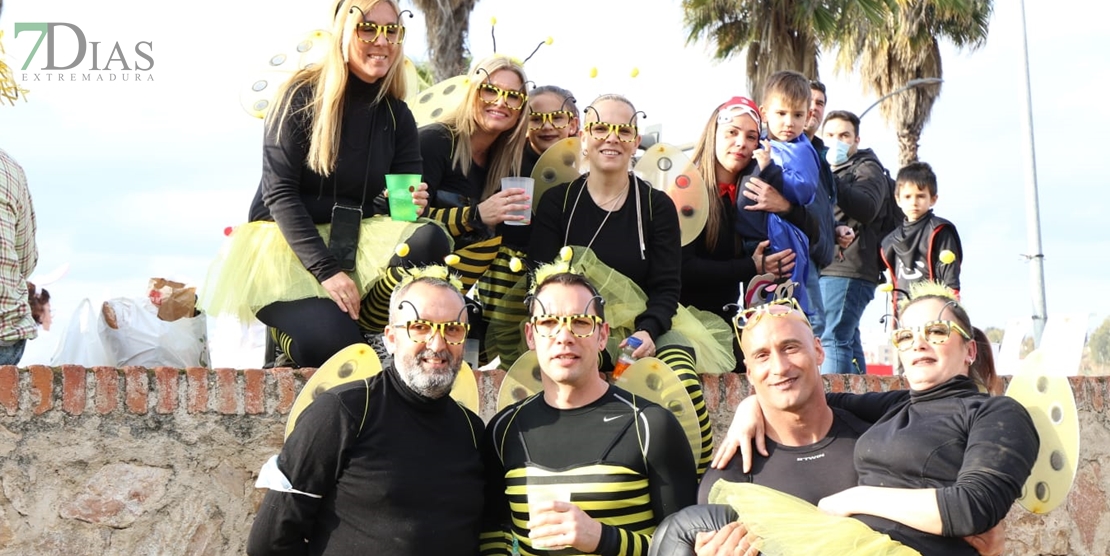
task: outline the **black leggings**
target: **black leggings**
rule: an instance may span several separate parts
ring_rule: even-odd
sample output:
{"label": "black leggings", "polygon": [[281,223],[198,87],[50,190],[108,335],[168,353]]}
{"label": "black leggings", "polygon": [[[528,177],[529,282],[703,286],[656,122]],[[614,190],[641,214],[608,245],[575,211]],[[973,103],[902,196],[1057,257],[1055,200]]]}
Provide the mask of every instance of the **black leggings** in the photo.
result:
{"label": "black leggings", "polygon": [[319,367],[334,354],[352,344],[365,342],[357,323],[331,299],[317,298],[308,298],[286,302],[276,302],[261,309],[256,315],[260,321],[278,331],[277,342],[282,349],[297,365],[307,367]]}
{"label": "black leggings", "polygon": [[653,535],[648,556],[695,556],[694,547],[697,533],[715,531],[738,519],[738,515],[731,506],[718,504],[702,504],[685,508],[665,518],[656,529]]}
{"label": "black leggings", "polygon": [[352,320],[331,298],[311,298],[269,304],[257,312],[257,318],[266,325],[277,330],[277,344],[297,365],[305,367],[318,367],[334,354],[352,344],[364,342],[363,332],[381,332],[388,319],[388,298],[400,277],[398,268],[440,263],[450,251],[448,237],[443,229],[433,224],[424,224],[408,238],[409,254],[405,257],[394,256],[390,261],[390,267],[380,281],[364,296],[358,321]]}

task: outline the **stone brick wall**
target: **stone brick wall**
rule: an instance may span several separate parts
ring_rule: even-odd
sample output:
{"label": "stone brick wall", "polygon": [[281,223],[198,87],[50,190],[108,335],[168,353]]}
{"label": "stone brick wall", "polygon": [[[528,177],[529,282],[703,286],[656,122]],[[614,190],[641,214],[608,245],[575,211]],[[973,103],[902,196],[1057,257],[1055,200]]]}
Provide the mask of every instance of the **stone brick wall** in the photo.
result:
{"label": "stone brick wall", "polygon": [[[285,417],[299,388],[312,370],[248,370],[214,369],[39,367],[20,369],[0,366],[0,555],[240,555],[262,493],[252,487],[260,465],[280,448]],[[1078,479],[1067,503],[1045,516],[1035,516],[1017,507],[1009,514],[1007,555],[1110,555],[1110,476],[1103,476],[1102,466],[1110,466],[1110,430],[1105,403],[1110,400],[1110,378],[1085,377],[1072,379],[1080,414],[1082,445]],[[743,376],[703,377],[706,398],[719,437],[731,418],[731,409],[750,389]],[[828,390],[862,392],[905,387],[898,377],[834,376],[826,377]],[[501,373],[478,373],[484,417],[490,418]]]}

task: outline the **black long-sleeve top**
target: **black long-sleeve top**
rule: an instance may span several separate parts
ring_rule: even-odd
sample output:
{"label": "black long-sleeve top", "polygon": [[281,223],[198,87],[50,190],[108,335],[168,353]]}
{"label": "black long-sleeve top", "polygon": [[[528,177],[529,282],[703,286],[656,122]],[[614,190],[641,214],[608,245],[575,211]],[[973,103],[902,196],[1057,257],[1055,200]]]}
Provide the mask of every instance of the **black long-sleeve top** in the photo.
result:
{"label": "black long-sleeve top", "polygon": [[[553,262],[563,245],[588,246],[600,260],[640,286],[647,296],[646,310],[635,319],[635,330],[644,330],[655,340],[669,330],[678,306],[681,289],[681,239],[676,208],[668,196],[629,174],[630,190],[622,207],[611,213],[597,206],[587,190],[584,176],[571,183],[557,186],[546,192],[541,200],[533,220],[529,257],[537,264]],[[641,251],[636,196],[639,194],[645,246]],[[581,191],[581,195],[571,220],[572,209]]]}
{"label": "black long-sleeve top", "polygon": [[[880,256],[884,269],[888,271],[895,288],[908,291],[912,284],[928,280],[939,282],[959,293],[960,287],[959,277],[963,260],[961,240],[955,227],[949,220],[936,216],[931,210],[913,223],[903,220],[903,224],[881,240]],[[942,251],[951,251],[956,258],[951,262],[946,264],[939,259]]]}
{"label": "black long-sleeve top", "polygon": [[737,311],[724,309],[725,305],[735,303],[739,296],[739,287],[751,279],[756,273],[756,266],[750,255],[745,255],[741,238],[734,232],[734,217],[736,210],[729,197],[725,193],[719,210],[720,224],[715,245],[710,247],[707,242],[705,229],[695,240],[683,247],[682,284],[680,303],[717,314],[728,320]]}
{"label": "black long-sleeve top", "polygon": [[385,554],[393,556],[453,555],[472,556],[477,552],[481,513],[483,508],[484,472],[479,448],[484,427],[480,418],[447,396],[433,401],[410,390],[392,366],[365,382],[355,381],[322,393],[304,410],[278,456],[278,467],[295,490],[323,496],[319,498],[286,492],[268,491],[258,511],[248,539],[247,552],[250,556]]}
{"label": "black long-sleeve top", "polygon": [[856,442],[855,463],[861,485],[901,488],[935,488],[942,524],[942,536],[928,534],[893,521],[869,515],[854,515],[869,526],[919,551],[924,555],[974,555],[978,553],[961,537],[985,532],[1002,520],[1018,497],[1037,457],[1040,439],[1026,409],[1013,398],[980,394],[974,382],[965,376],[959,376],[925,391],[897,391],[857,395],[831,394],[826,396],[831,405],[842,407],[866,420],[879,415],[883,416]]}
{"label": "black long-sleeve top", "polygon": [[340,142],[335,170],[326,178],[312,171],[307,164],[312,117],[300,110],[310,102],[312,91],[307,85],[295,91],[278,137],[278,126],[268,128],[264,140],[262,177],[249,211],[249,221],[275,221],[292,249],[306,269],[321,282],[341,272],[338,264],[314,225],[331,222],[332,207],[338,203],[362,207],[364,218],[375,214],[374,199],[385,188],[384,175],[388,173],[421,173],[421,160],[414,118],[404,102],[387,96],[382,102],[374,102],[381,84],[368,84],[349,73],[344,95]]}
{"label": "black long-sleeve top", "polygon": [[428,184],[430,197],[428,217],[444,223],[451,235],[456,238],[465,238],[461,245],[456,241],[457,248],[478,240],[492,237],[492,231],[481,222],[477,206],[481,202],[489,170],[472,161],[468,172],[464,174],[453,162],[455,143],[460,140],[443,124],[434,123],[419,128],[420,148],[423,160],[423,179]]}

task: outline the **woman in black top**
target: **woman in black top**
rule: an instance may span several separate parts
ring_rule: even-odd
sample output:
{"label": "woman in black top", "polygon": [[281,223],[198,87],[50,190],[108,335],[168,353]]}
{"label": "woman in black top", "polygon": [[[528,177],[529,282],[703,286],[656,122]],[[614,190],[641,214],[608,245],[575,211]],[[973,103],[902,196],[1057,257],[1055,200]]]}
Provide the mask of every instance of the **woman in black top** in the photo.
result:
{"label": "woman in black top", "polygon": [[[770,242],[764,242],[751,254],[743,250],[743,238],[736,234],[737,202],[749,183],[755,183],[767,190],[767,195],[778,195],[775,185],[781,190],[781,169],[774,165],[759,144],[761,117],[755,103],[744,97],[734,97],[714,109],[695,147],[693,158],[708,190],[710,201],[706,226],[698,238],[683,248],[682,287],[681,302],[714,313],[729,321],[735,313],[735,308],[725,309],[726,305],[737,303],[741,288],[757,275],[766,272],[788,277],[793,267],[794,254],[791,250],[765,254]],[[807,229],[805,207],[790,207],[790,211],[783,216],[803,230]],[[812,221],[808,226],[816,229],[816,221]]]}
{"label": "woman in black top", "polygon": [[424,164],[424,176],[431,194],[429,217],[443,223],[455,239],[457,249],[472,248],[470,253],[458,253],[463,260],[454,267],[461,273],[465,287],[473,284],[489,264],[479,255],[500,244],[496,231],[498,225],[508,221],[525,221],[525,217],[509,213],[530,208],[530,198],[520,189],[501,191],[501,178],[520,175],[521,154],[526,135],[526,120],[522,117],[528,98],[525,89],[526,78],[522,65],[506,56],[496,55],[478,63],[470,74],[470,87],[462,104],[442,121],[420,128],[420,143]]}
{"label": "woman in black top", "polygon": [[854,461],[861,485],[822,499],[818,506],[829,514],[852,516],[926,555],[973,555],[977,553],[963,538],[980,534],[1000,523],[1020,494],[1038,456],[1040,438],[1026,409],[1015,398],[991,395],[998,387],[989,340],[981,330],[973,328],[966,311],[945,287],[929,283],[911,290],[912,300],[904,306],[892,338],[910,391],[859,395],[832,394],[829,404],[843,407],[865,419],[879,419],[857,442]]}
{"label": "woman in black top", "polygon": [[[440,121],[420,128],[420,142],[424,165],[424,177],[431,193],[429,217],[443,223],[454,238],[458,260],[450,262],[467,289],[477,282],[479,299],[483,307],[482,320],[474,319],[471,336],[482,339],[487,324],[492,319],[518,324],[527,316],[518,297],[510,293],[519,277],[507,269],[508,261],[515,256],[523,256],[530,226],[506,225],[527,220],[522,216],[509,213],[531,208],[531,198],[520,188],[501,191],[501,179],[510,176],[527,176],[521,170],[522,152],[527,132],[527,80],[522,64],[506,56],[494,55],[477,63],[469,75],[469,89],[459,107]],[[487,338],[482,361],[490,361],[498,352]],[[507,304],[506,295],[516,300]]]}
{"label": "woman in black top", "polygon": [[[554,261],[563,246],[573,246],[576,267],[583,265],[607,302],[610,323],[622,348],[632,336],[643,342],[632,354],[637,358],[653,356],[665,361],[678,375],[693,400],[702,428],[702,452],[695,455],[701,473],[707,467],[712,451],[712,434],[696,370],[699,366],[712,372],[728,372],[736,364],[726,342],[732,332],[721,322],[725,342],[717,340],[680,304],[682,252],[677,212],[671,199],[628,171],[640,139],[636,125],[638,112],[626,98],[618,95],[602,95],[584,110],[582,140],[591,171],[573,182],[552,188],[538,202],[528,256],[537,263]],[[613,360],[618,346],[611,345],[608,356]],[[596,259],[597,263],[580,263],[584,259]],[[726,361],[716,366],[708,361]]]}
{"label": "woman in black top", "polygon": [[[203,288],[201,304],[210,314],[231,313],[246,321],[255,316],[273,329],[279,345],[296,365],[315,367],[347,345],[364,341],[363,331],[380,331],[386,321],[387,310],[389,266],[438,262],[450,251],[450,240],[441,228],[427,221],[403,222],[390,220],[387,210],[375,210],[373,200],[385,187],[384,174],[421,174],[421,161],[414,118],[404,102],[405,80],[402,74],[404,29],[394,0],[344,0],[336,9],[330,48],[320,64],[297,72],[279,91],[277,101],[267,115],[263,154],[263,175],[250,209],[249,223],[235,229]],[[426,186],[420,185],[411,194],[419,212],[427,203]],[[350,216],[348,228],[331,233],[333,213]],[[409,246],[407,257],[393,254],[402,241]]]}

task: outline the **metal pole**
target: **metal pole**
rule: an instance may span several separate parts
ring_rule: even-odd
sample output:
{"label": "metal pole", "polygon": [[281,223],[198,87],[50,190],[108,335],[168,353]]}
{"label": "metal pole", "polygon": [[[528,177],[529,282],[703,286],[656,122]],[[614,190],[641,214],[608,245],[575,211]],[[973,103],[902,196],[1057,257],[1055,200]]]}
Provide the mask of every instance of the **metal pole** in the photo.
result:
{"label": "metal pole", "polygon": [[935,77],[929,78],[919,78],[907,81],[905,85],[882,96],[860,114],[858,119],[862,120],[864,115],[880,104],[886,99],[910,89],[918,86],[943,83],[943,79]]}
{"label": "metal pole", "polygon": [[1036,168],[1030,79],[1024,5],[1024,0],[1019,3],[1020,11],[1023,71],[1024,80],[1023,97],[1025,110],[1022,121],[1027,140],[1024,147],[1027,224],[1027,241],[1030,254],[1025,255],[1030,263],[1030,272],[1033,306],[1033,336],[1035,345],[1039,346],[1041,337],[1047,317],[1043,264],[1044,256],[1042,252],[1039,216],[1039,207]]}

